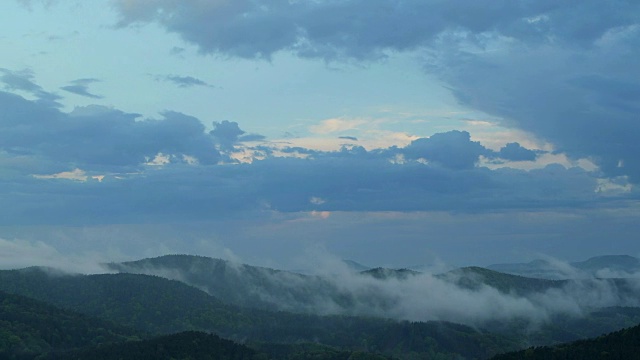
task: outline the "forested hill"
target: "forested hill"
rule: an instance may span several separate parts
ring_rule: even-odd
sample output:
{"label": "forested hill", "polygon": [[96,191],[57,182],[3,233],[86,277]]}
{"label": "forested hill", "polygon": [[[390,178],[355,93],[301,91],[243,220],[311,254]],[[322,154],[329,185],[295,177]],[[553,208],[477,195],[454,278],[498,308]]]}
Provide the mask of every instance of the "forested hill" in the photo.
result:
{"label": "forested hill", "polygon": [[221,338],[216,335],[192,331],[163,336],[147,340],[105,345],[64,352],[51,353],[39,358],[39,360],[77,360],[81,359],[92,360],[213,360],[227,359],[240,360],[269,360],[268,356],[248,347]]}
{"label": "forested hill", "polygon": [[483,286],[490,286],[504,293],[514,293],[521,296],[525,296],[534,293],[539,293],[547,291],[551,289],[557,289],[567,285],[568,280],[552,280],[532,278],[521,276],[503,273],[480,267],[463,267],[437,276],[441,278],[452,282],[462,287],[470,289],[477,289]]}
{"label": "forested hill", "polygon": [[421,273],[416,271],[408,269],[391,269],[378,267],[378,268],[361,271],[360,274],[372,276],[372,277],[383,280],[390,279],[406,279],[411,276],[419,275]]}
{"label": "forested hill", "polygon": [[[342,314],[376,316],[388,316],[397,305],[398,297],[386,286],[390,281],[411,282],[413,289],[429,284],[431,277],[467,290],[478,290],[484,287],[491,287],[505,294],[526,297],[572,286],[584,288],[603,284],[591,284],[596,279],[550,280],[513,275],[478,267],[467,267],[436,275],[425,274],[405,269],[375,268],[360,272],[339,269],[321,276],[306,275],[285,271],[234,263],[218,259],[187,255],[169,255],[130,262],[107,264],[110,269],[117,272],[154,275],[177,280],[204,290],[225,303],[243,307],[320,314]],[[605,279],[605,283],[623,299],[632,300],[609,305],[631,306],[640,294],[632,279]]]}
{"label": "forested hill", "polygon": [[138,340],[141,332],[103,320],[90,317],[58,308],[42,302],[25,297],[0,291],[0,359],[29,358],[45,352],[66,350],[102,344]]}
{"label": "forested hill", "polygon": [[[168,255],[159,257],[140,260],[131,262],[106,264],[110,269],[120,272],[154,275],[179,280],[203,290],[228,304],[252,308],[312,313],[326,313],[329,308],[349,308],[355,300],[347,293],[341,291],[331,282],[321,277],[229,262],[223,260],[191,255]],[[327,304],[331,304],[324,310]]]}
{"label": "forested hill", "polygon": [[[375,269],[364,272],[343,272],[338,275],[310,276],[193,256],[167,256],[111,266],[122,268],[123,274],[71,275],[44,268],[0,271],[0,290],[34,298],[62,308],[116,323],[156,336],[188,331],[212,332],[231,340],[256,344],[280,351],[275,345],[312,343],[333,348],[338,352],[367,351],[402,358],[486,358],[501,352],[537,345],[555,344],[610,332],[640,323],[640,308],[615,305],[620,303],[638,301],[636,282],[621,279],[558,281],[524,278],[475,267],[465,268],[437,276],[401,270]],[[402,310],[413,317],[417,308],[437,319],[449,319],[446,315],[466,314],[480,318],[473,327],[441,321],[411,322],[373,316]],[[337,313],[344,315],[321,316],[313,313],[318,305],[340,306]],[[274,304],[269,310],[261,306],[249,306],[253,300],[236,305],[233,300],[253,295],[263,304]],[[295,303],[315,304],[305,312],[284,312],[280,306],[296,307]],[[545,307],[556,303],[559,298],[562,304],[571,304],[571,311],[564,312]],[[345,309],[379,310],[360,316],[345,315]],[[510,305],[515,305],[518,312],[503,317]],[[599,300],[583,306],[580,301]],[[214,288],[222,298],[212,295]]]}
{"label": "forested hill", "polygon": [[474,358],[484,358],[506,350],[513,350],[521,347],[522,343],[460,325],[441,322],[400,322],[382,319],[339,316],[318,316],[237,308],[223,303],[202,291],[177,281],[147,275],[127,274],[82,275],[68,276],[56,274],[52,275],[36,268],[22,270],[0,271],[0,290],[21,294],[49,302],[57,306],[102,318],[154,334],[167,334],[190,330],[213,332],[231,340],[267,343],[294,343],[314,342],[349,351],[372,351],[405,358],[410,355]]}
{"label": "forested hill", "polygon": [[261,346],[258,350],[254,348],[223,339],[213,334],[189,331],[146,340],[99,346],[60,353],[53,353],[41,357],[37,360],[185,360],[393,360],[393,358],[377,354],[363,352],[343,351],[314,344],[294,345],[281,345]]}
{"label": "forested hill", "polygon": [[215,335],[192,331],[151,338],[147,334],[106,321],[62,309],[22,296],[0,292],[0,360],[77,360],[81,359],[94,360],[157,360],[229,359],[242,360],[289,360],[306,359],[329,360],[338,359],[384,360],[390,357],[363,352],[346,351],[319,345],[282,345],[260,344],[258,350],[223,339]]}
{"label": "forested hill", "polygon": [[581,360],[600,359],[612,359],[629,360],[640,359],[640,325],[634,327],[621,330],[610,334],[587,340],[582,340],[570,343],[550,347],[548,346],[533,348],[520,351],[497,355],[491,360],[518,360],[522,359],[539,360],[558,360],[577,359]]}
{"label": "forested hill", "polygon": [[[191,255],[169,255],[130,262],[108,264],[109,268],[118,272],[154,275],[181,281],[204,290],[227,304],[233,304],[244,307],[310,313],[331,313],[384,316],[394,304],[394,296],[386,296],[381,291],[364,293],[355,292],[353,287],[346,287],[340,283],[340,277],[331,275],[317,276],[306,275],[285,271],[228,262],[223,260]],[[529,278],[501,273],[478,267],[468,267],[437,275],[438,279],[449,282],[466,289],[475,290],[483,286],[493,287],[506,294],[514,293],[522,296],[564,286],[567,281],[557,281]],[[380,285],[385,280],[406,280],[421,275],[428,277],[429,275],[406,269],[397,269],[375,268],[360,272],[353,272],[349,275],[361,284],[369,280],[380,280],[374,285]]]}

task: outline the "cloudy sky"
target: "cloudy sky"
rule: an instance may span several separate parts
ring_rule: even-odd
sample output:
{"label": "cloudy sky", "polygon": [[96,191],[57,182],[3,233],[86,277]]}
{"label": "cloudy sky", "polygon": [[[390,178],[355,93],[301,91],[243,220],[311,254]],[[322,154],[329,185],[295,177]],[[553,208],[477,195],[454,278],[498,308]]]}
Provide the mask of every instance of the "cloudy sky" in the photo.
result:
{"label": "cloudy sky", "polygon": [[639,254],[640,210],[637,187],[640,179],[640,4],[636,1],[569,1],[309,0],[10,0],[0,2],[3,28],[0,45],[0,267],[129,259],[173,253],[186,253],[235,259],[252,264],[289,268],[300,266],[306,257],[322,252],[372,266],[463,265],[526,261],[546,255],[573,261],[600,254]]}

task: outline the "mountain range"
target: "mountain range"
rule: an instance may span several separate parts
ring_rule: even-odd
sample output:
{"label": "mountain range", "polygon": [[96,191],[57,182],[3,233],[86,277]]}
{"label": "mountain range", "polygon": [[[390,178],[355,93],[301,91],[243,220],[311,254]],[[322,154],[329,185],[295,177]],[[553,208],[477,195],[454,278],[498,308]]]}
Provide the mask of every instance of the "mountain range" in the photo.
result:
{"label": "mountain range", "polygon": [[[598,279],[594,277],[558,280],[531,278],[478,267],[467,267],[440,274],[428,274],[406,269],[339,270],[319,275],[307,275],[197,256],[169,255],[131,262],[105,264],[110,273],[90,275],[66,274],[54,269],[38,267],[0,271],[0,300],[5,306],[0,322],[0,358],[9,358],[116,358],[124,353],[147,353],[160,347],[168,351],[159,355],[168,358],[194,358],[186,349],[198,350],[197,343],[220,349],[230,347],[247,358],[268,359],[339,358],[378,359],[394,357],[401,359],[485,359],[498,354],[531,346],[552,345],[601,335],[640,323],[640,286],[635,278]],[[611,258],[583,261],[585,269],[611,264]],[[43,330],[43,324],[51,324],[52,335]],[[5,314],[22,314],[18,319]],[[60,334],[75,334],[70,339]],[[213,332],[222,338],[209,337]]]}

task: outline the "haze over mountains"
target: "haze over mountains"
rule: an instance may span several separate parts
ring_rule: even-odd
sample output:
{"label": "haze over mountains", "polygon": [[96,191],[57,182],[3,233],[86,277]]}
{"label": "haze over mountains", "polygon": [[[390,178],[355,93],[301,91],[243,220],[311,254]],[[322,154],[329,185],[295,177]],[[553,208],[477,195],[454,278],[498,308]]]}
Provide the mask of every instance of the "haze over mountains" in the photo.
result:
{"label": "haze over mountains", "polygon": [[[269,358],[297,359],[293,354],[323,353],[324,359],[346,359],[359,350],[405,359],[484,359],[500,353],[536,345],[550,345],[597,336],[640,323],[640,281],[637,277],[603,279],[583,276],[575,279],[553,280],[520,276],[478,267],[466,267],[438,274],[422,273],[414,270],[377,268],[360,271],[340,261],[312,276],[199,256],[169,255],[129,262],[104,264],[111,273],[90,275],[68,274],[52,268],[32,268],[0,271],[0,291],[17,295],[4,295],[4,304],[17,303],[26,309],[22,313],[33,314],[0,324],[15,337],[12,347],[4,346],[0,334],[0,351],[21,349],[34,356],[60,350],[68,354],[112,354],[106,357],[126,351],[147,351],[160,341],[175,344],[175,352],[193,341]],[[84,332],[81,343],[52,341],[56,337],[41,338],[34,331],[46,316],[62,316],[60,323],[86,324],[68,331]],[[216,333],[224,338],[245,343],[250,349],[235,348],[197,332],[124,347],[124,342],[192,330]],[[585,269],[603,272],[599,265],[629,270],[630,257],[600,257],[577,263]],[[317,343],[321,348],[294,347],[309,342]],[[48,303],[41,306],[19,295]],[[96,350],[94,346],[107,343],[116,344]],[[98,319],[85,321],[74,313]],[[109,321],[119,325],[101,325],[100,321]]]}
{"label": "haze over mountains", "polygon": [[539,259],[526,263],[510,263],[490,265],[486,268],[493,270],[513,274],[538,278],[549,279],[565,279],[591,277],[606,278],[635,277],[640,271],[640,259],[627,255],[608,255],[589,258],[585,261],[566,263],[553,259]]}
{"label": "haze over mountains", "polygon": [[536,324],[558,315],[581,316],[596,308],[640,305],[640,283],[635,279],[602,279],[588,277],[559,281],[521,277],[475,267],[464,268],[441,274],[422,273],[404,269],[396,270],[379,268],[359,272],[338,264],[315,275],[305,275],[196,256],[172,255],[117,264],[108,264],[109,269],[121,272],[154,275],[181,281],[196,287],[225,302],[243,307],[328,315],[364,315],[416,321],[443,320],[477,326],[489,321],[520,319]]}

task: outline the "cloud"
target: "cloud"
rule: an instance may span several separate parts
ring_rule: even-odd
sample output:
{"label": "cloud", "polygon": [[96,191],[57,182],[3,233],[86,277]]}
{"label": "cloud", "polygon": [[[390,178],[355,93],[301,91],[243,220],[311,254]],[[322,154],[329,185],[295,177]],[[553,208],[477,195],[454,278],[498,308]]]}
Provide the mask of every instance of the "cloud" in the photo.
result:
{"label": "cloud", "polygon": [[61,172],[56,174],[48,175],[34,175],[35,178],[40,179],[65,179],[79,181],[87,181],[89,177],[86,174],[83,170],[77,169],[72,170],[74,171],[69,171]]}
{"label": "cloud", "polygon": [[414,321],[441,320],[483,327],[496,326],[496,321],[505,322],[501,325],[507,328],[513,325],[504,323],[519,319],[518,326],[528,322],[528,330],[533,330],[538,325],[549,322],[556,316],[564,315],[564,321],[574,319],[601,307],[638,306],[638,280],[629,278],[626,282],[589,278],[578,279],[562,283],[548,284],[548,288],[523,290],[519,289],[509,292],[503,291],[486,284],[483,274],[468,270],[436,275],[429,273],[406,273],[402,276],[377,277],[353,271],[344,261],[329,253],[320,246],[307,250],[305,255],[296,257],[300,265],[314,270],[313,275],[302,276],[289,272],[275,271],[259,267],[248,268],[240,264],[229,262],[222,264],[212,261],[220,272],[217,283],[188,280],[199,277],[190,276],[190,271],[207,272],[210,265],[200,259],[188,269],[149,263],[139,266],[124,266],[123,270],[166,277],[183,281],[216,295],[221,283],[234,284],[223,296],[227,301],[234,299],[254,299],[249,306],[262,306],[276,310],[314,313],[318,314],[363,315]]}
{"label": "cloud", "polygon": [[214,122],[214,129],[210,133],[219,143],[221,148],[227,150],[232,150],[240,138],[246,131],[241,130],[238,123],[225,120],[221,122]]}
{"label": "cloud", "polygon": [[33,81],[34,76],[32,71],[28,69],[20,71],[16,71],[0,68],[0,73],[3,73],[0,77],[0,82],[4,83],[6,89],[10,91],[22,91],[34,96],[38,99],[38,102],[51,107],[58,107],[62,106],[57,102],[62,98],[54,93],[52,93],[45,91]]}
{"label": "cloud", "polygon": [[451,84],[458,99],[463,104],[500,117],[505,125],[520,128],[554,144],[557,151],[563,152],[574,158],[590,158],[609,176],[629,175],[633,182],[640,181],[640,161],[636,155],[640,149],[637,141],[633,140],[640,136],[640,125],[635,116],[638,110],[637,99],[640,95],[640,82],[630,79],[640,79],[640,73],[632,60],[638,46],[632,39],[637,38],[639,28],[629,28],[624,31],[620,29],[595,40],[586,50],[569,46],[533,45],[517,42],[500,44],[503,48],[496,52],[461,53],[457,51],[445,52],[439,70],[444,80]]}
{"label": "cloud", "polygon": [[206,82],[200,79],[190,76],[168,75],[163,76],[157,76],[156,79],[170,82],[176,85],[181,88],[188,88],[196,86],[213,87],[213,86]]}
{"label": "cloud", "polygon": [[108,271],[99,264],[106,259],[100,257],[96,254],[91,253],[68,255],[63,255],[55,248],[41,241],[28,241],[15,239],[11,240],[0,238],[0,269],[15,269],[34,266],[41,266],[54,268],[59,271],[74,273],[104,273]]}
{"label": "cloud", "polygon": [[533,161],[537,158],[537,154],[535,151],[527,149],[523,147],[518,143],[509,143],[502,147],[499,152],[498,156],[503,159],[511,161]]}
{"label": "cloud", "polygon": [[481,34],[494,33],[534,43],[548,42],[550,38],[568,44],[588,44],[615,27],[633,25],[637,20],[638,4],[628,3],[617,6],[592,0],[577,4],[546,1],[503,1],[481,5],[471,0],[467,0],[454,3],[437,1],[350,0],[338,2],[294,1],[194,1],[187,3],[177,0],[130,1],[126,0],[113,0],[114,5],[121,17],[121,24],[126,25],[138,22],[157,22],[168,30],[179,34],[186,40],[199,46],[204,53],[221,53],[248,58],[269,57],[277,51],[288,50],[303,56],[327,58],[346,56],[362,59],[381,56],[385,50],[405,51],[430,45],[445,32],[467,32],[479,42],[483,41]]}
{"label": "cloud", "polygon": [[32,4],[35,3],[40,3],[44,5],[42,6],[48,7],[57,2],[59,1],[57,0],[18,0],[16,1],[30,10],[32,9]]}
{"label": "cloud", "polygon": [[[503,125],[528,131],[573,158],[591,158],[609,177],[628,175],[633,183],[640,182],[639,136],[640,125],[637,121],[640,71],[635,61],[640,55],[640,3],[630,1],[613,3],[594,0],[575,2],[540,1],[498,1],[487,4],[469,0],[458,1],[360,0],[334,1],[202,1],[156,0],[143,2],[114,0],[114,6],[120,15],[122,26],[137,23],[156,23],[199,47],[202,52],[247,58],[270,58],[275,52],[284,51],[304,57],[338,61],[342,60],[373,61],[397,52],[415,52],[423,60],[425,71],[435,74],[451,89],[461,104],[496,116]],[[324,126],[316,131],[334,131]]]}
{"label": "cloud", "polygon": [[240,142],[250,142],[263,141],[267,139],[264,135],[256,134],[245,134],[240,136],[236,139]]}
{"label": "cloud", "polygon": [[[498,154],[471,140],[469,132],[452,131],[414,140],[404,147],[375,148],[368,150],[361,146],[346,145],[333,152],[268,144],[260,135],[248,134],[234,121],[213,122],[213,130],[208,132],[199,119],[177,112],[166,111],[157,119],[140,119],[139,115],[97,105],[79,107],[68,113],[36,100],[29,100],[9,92],[0,92],[0,162],[5,170],[0,175],[0,198],[15,207],[0,209],[0,222],[6,224],[71,223],[76,224],[119,223],[201,220],[214,216],[237,216],[262,212],[301,213],[318,212],[435,211],[478,212],[517,209],[537,210],[570,206],[585,207],[637,196],[634,189],[616,193],[595,192],[606,188],[596,174],[582,169],[553,165],[529,171],[504,168],[492,170],[478,165],[480,157],[496,158]],[[238,162],[234,153],[243,153],[252,160],[244,164],[227,164]],[[21,87],[40,89],[32,81]],[[251,140],[260,140],[261,144],[244,144]],[[617,186],[625,187],[622,177]]]}
{"label": "cloud", "polygon": [[195,118],[176,112],[164,112],[161,119],[136,120],[140,115],[126,113],[110,108],[93,105],[76,109],[70,113],[65,113],[38,101],[32,102],[13,94],[2,92],[0,96],[0,106],[4,109],[0,118],[0,150],[14,154],[19,153],[36,158],[45,159],[54,167],[50,169],[33,169],[40,173],[44,171],[68,171],[78,167],[85,170],[120,171],[134,169],[160,153],[192,156],[205,165],[218,162],[220,155],[214,146],[214,139],[206,133],[203,125]]}
{"label": "cloud", "polygon": [[342,132],[355,129],[362,125],[367,124],[367,121],[362,119],[351,119],[333,118],[324,120],[319,124],[310,127],[310,131],[317,134],[326,134],[338,132]]}
{"label": "cloud", "polygon": [[98,95],[93,94],[88,91],[88,86],[93,83],[101,81],[97,79],[87,78],[84,79],[78,79],[71,82],[71,84],[60,88],[61,89],[74,94],[94,99],[100,99],[103,97]]}
{"label": "cloud", "polygon": [[490,155],[492,152],[484,147],[478,142],[471,141],[469,132],[464,131],[452,131],[445,133],[439,133],[427,138],[422,138],[412,141],[410,145],[400,151],[409,159],[423,159],[453,169],[468,169],[474,167],[481,155]]}
{"label": "cloud", "polygon": [[[219,166],[197,166],[176,163],[131,174],[108,174],[100,181],[91,177],[84,182],[70,181],[60,177],[23,179],[19,182],[6,180],[1,183],[3,202],[15,204],[12,208],[0,209],[3,224],[55,223],[68,224],[150,223],[168,221],[188,221],[205,220],[211,217],[233,217],[256,212],[274,211],[285,213],[320,211],[371,212],[384,211],[424,211],[491,212],[513,209],[541,210],[552,208],[597,206],[598,202],[615,201],[617,197],[609,198],[596,194],[597,181],[584,170],[553,166],[528,172],[523,170],[474,168],[454,169],[427,165],[417,162],[394,164],[376,154],[352,152],[333,154],[315,154],[313,159],[283,158],[268,158],[247,164]],[[95,171],[82,176],[99,174]]]}

